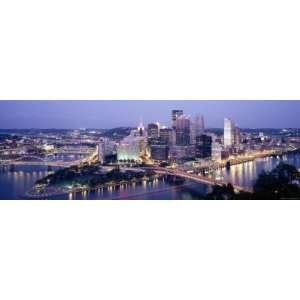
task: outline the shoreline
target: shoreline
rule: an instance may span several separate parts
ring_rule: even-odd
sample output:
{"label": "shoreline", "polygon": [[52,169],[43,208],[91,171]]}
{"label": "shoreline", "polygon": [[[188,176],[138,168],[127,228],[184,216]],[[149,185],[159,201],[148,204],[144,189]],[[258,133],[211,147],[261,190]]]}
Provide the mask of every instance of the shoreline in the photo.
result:
{"label": "shoreline", "polygon": [[[106,187],[88,189],[88,190],[77,189],[72,191],[57,191],[57,193],[48,193],[41,195],[28,195],[28,192],[26,198],[33,200],[56,200],[54,199],[44,199],[44,198],[56,196],[65,196],[71,194],[69,193],[75,194],[85,192],[83,191],[90,192],[95,192],[100,189],[106,189],[110,188],[106,186]],[[194,183],[190,182],[189,183],[185,183],[178,185],[171,185],[168,187],[155,190],[148,192],[147,191],[130,194],[132,195],[129,198],[141,196],[151,193],[156,194],[154,193],[164,192],[172,190],[179,190],[183,188],[188,188]],[[123,196],[118,196],[108,199],[92,199],[95,200],[124,200],[129,199],[127,198],[123,198]],[[120,184],[118,184],[114,186],[120,186]],[[77,199],[72,199],[75,200]]]}
{"label": "shoreline", "polygon": [[[62,188],[56,192],[51,192],[40,194],[31,194],[30,191],[26,192],[24,196],[25,196],[26,199],[38,200],[42,200],[45,198],[59,196],[64,196],[70,194],[75,194],[86,191],[96,191],[100,189],[107,189],[111,187],[117,187],[123,185],[122,183],[117,183],[112,186],[109,186],[105,184],[103,185],[92,188],[86,189],[78,188],[71,190],[65,190]],[[263,155],[250,160],[240,162],[232,165],[242,164],[262,158],[278,156],[280,154],[269,154],[267,155]],[[282,155],[295,154],[300,152],[300,148],[296,150],[286,151],[281,154]],[[170,187],[165,189],[166,191],[176,187],[176,185],[172,186],[170,184]],[[111,198],[111,200],[122,200],[122,198],[120,197],[114,197],[116,198]],[[137,195],[141,195],[146,194],[148,193],[141,193]],[[144,180],[142,180],[136,180],[136,182],[140,182]],[[130,184],[130,182],[126,182],[125,185]],[[158,192],[160,191],[153,191],[153,193]],[[179,187],[184,185],[185,184],[178,186]],[[133,197],[137,197],[134,194]],[[202,184],[206,185],[205,183]]]}

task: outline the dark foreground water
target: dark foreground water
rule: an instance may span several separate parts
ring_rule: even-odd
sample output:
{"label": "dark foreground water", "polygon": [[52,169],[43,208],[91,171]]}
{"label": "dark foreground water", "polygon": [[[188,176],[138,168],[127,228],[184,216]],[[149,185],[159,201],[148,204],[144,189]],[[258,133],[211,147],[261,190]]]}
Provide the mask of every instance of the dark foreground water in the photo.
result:
{"label": "dark foreground water", "polygon": [[[97,191],[92,191],[88,193],[81,193],[51,197],[51,199],[106,199],[147,199],[151,200],[162,199],[201,199],[201,195],[206,194],[210,189],[207,185],[187,181],[179,186],[170,184],[162,180],[157,180],[153,182],[146,182],[134,185],[131,185],[126,188],[118,188],[111,190],[106,189]],[[47,167],[39,166],[15,166],[14,170],[7,167],[0,166],[0,199],[20,199],[24,198],[24,194],[34,185],[35,181],[45,176],[49,173]],[[228,170],[224,169],[220,171],[220,175],[229,182],[242,186],[251,187],[258,176],[264,170],[269,171],[276,167],[281,161],[294,165],[300,169],[300,153],[285,155],[281,158],[274,158],[270,157],[238,165],[233,166]]]}

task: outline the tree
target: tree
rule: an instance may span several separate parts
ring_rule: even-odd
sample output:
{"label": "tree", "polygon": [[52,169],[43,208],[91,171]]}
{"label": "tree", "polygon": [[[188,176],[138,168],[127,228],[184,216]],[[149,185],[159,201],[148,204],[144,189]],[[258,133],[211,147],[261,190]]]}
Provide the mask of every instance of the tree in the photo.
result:
{"label": "tree", "polygon": [[300,189],[298,185],[292,182],[299,176],[298,170],[294,166],[283,163],[281,163],[274,169],[268,173],[265,172],[260,175],[256,182],[254,186],[254,199],[282,199],[293,198],[300,199]]}
{"label": "tree", "polygon": [[212,192],[208,194],[207,193],[206,199],[210,199],[217,200],[217,199],[221,200],[225,200],[234,199],[235,195],[234,189],[232,185],[229,183],[230,184],[220,186],[218,185],[214,185],[212,188]]}

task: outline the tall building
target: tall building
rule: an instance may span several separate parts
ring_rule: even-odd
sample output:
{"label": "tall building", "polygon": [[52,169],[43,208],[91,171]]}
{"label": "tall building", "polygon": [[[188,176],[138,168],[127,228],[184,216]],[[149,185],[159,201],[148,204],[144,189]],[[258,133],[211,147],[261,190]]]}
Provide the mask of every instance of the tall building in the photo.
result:
{"label": "tall building", "polygon": [[241,140],[240,128],[239,128],[236,126],[235,125],[234,132],[234,144],[238,146],[239,144],[240,146]]}
{"label": "tall building", "polygon": [[161,142],[162,143],[167,145],[171,144],[172,138],[172,130],[171,128],[167,128],[165,127],[160,129],[159,138]]}
{"label": "tall building", "polygon": [[234,143],[234,129],[235,127],[233,121],[231,119],[225,118],[224,121],[224,146],[227,147],[231,147]]}
{"label": "tall building", "polygon": [[172,110],[172,127],[175,128],[175,125],[176,121],[179,117],[183,115],[183,110]]}
{"label": "tall building", "polygon": [[142,122],[141,122],[137,129],[131,131],[129,136],[128,136],[121,140],[121,141],[117,148],[117,160],[127,160],[142,161],[142,157],[146,155],[147,151],[147,135],[143,125]]}
{"label": "tall building", "polygon": [[102,141],[97,145],[98,155],[98,161],[102,164],[104,163],[105,159],[105,145],[103,141]]}
{"label": "tall building", "polygon": [[195,145],[196,143],[196,124],[194,120],[190,119],[190,143],[191,145]]}
{"label": "tall building", "polygon": [[229,151],[223,148],[222,144],[215,142],[213,142],[212,145],[211,150],[212,148],[212,152],[211,154],[212,160],[220,161],[221,160],[227,159],[229,156]]}
{"label": "tall building", "polygon": [[187,117],[183,115],[179,117],[178,117],[175,122],[176,143],[176,145],[183,146],[189,145],[190,143],[190,119]]}
{"label": "tall building", "polygon": [[195,128],[195,135],[196,137],[198,136],[202,136],[200,135],[204,134],[204,128],[205,130],[204,123],[204,119],[203,115],[198,114],[195,118],[194,124]]}
{"label": "tall building", "polygon": [[196,137],[196,158],[206,158],[211,157],[212,153],[212,137],[207,135],[203,135],[205,134]]}
{"label": "tall building", "polygon": [[202,115],[199,114],[194,118],[195,119],[190,121],[190,143],[194,145],[195,143],[196,145],[196,138],[204,134],[204,119]]}
{"label": "tall building", "polygon": [[157,123],[152,123],[148,124],[147,132],[148,134],[148,138],[151,139],[158,139],[159,135],[159,124]]}

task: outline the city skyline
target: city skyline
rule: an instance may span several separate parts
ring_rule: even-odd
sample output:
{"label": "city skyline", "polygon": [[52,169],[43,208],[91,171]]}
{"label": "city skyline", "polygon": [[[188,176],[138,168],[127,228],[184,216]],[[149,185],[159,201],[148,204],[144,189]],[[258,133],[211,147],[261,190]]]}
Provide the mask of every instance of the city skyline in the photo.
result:
{"label": "city skyline", "polygon": [[176,100],[134,101],[130,100],[114,101],[105,100],[93,101],[86,100],[76,101],[56,101],[42,100],[40,101],[0,101],[0,129],[19,129],[38,128],[42,129],[51,128],[63,129],[84,128],[94,128],[133,127],[137,126],[141,117],[143,118],[144,124],[152,123],[157,121],[166,126],[171,126],[171,111],[174,109],[183,110],[185,115],[189,115],[194,118],[198,113],[204,116],[206,127],[211,128],[223,128],[224,118],[228,118],[233,119],[240,128],[299,128],[298,115],[300,111],[300,101],[241,101],[222,101],[200,100],[202,101]]}

